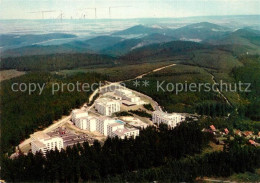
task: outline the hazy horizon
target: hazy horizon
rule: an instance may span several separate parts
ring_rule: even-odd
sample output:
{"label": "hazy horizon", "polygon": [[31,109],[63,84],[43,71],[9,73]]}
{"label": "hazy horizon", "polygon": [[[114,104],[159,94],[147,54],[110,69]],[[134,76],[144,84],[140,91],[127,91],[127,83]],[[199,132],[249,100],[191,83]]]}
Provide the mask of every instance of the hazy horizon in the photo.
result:
{"label": "hazy horizon", "polygon": [[0,19],[57,19],[61,17],[64,19],[122,19],[149,18],[176,18],[208,16],[218,16],[241,15],[259,15],[260,3],[258,0],[181,0],[146,0],[142,1],[132,0],[133,1],[125,0],[88,0],[90,1],[76,0],[26,0],[22,1],[18,0],[0,0]]}
{"label": "hazy horizon", "polygon": [[[260,16],[260,12],[259,14],[243,14],[225,15],[205,15],[181,17],[147,17],[131,18],[132,17],[126,18],[96,18],[98,19],[92,18],[85,18],[85,20],[93,20],[93,21],[98,20],[124,20],[147,19],[184,19],[195,18],[199,18],[222,17],[229,17],[246,16]],[[38,18],[32,19],[19,18],[13,19],[14,18],[7,19],[9,18],[3,19],[0,16],[0,20],[38,20],[36,21],[43,20],[55,20],[52,18],[36,19]],[[69,18],[62,18],[62,20],[84,20],[84,19],[77,18],[73,19]]]}

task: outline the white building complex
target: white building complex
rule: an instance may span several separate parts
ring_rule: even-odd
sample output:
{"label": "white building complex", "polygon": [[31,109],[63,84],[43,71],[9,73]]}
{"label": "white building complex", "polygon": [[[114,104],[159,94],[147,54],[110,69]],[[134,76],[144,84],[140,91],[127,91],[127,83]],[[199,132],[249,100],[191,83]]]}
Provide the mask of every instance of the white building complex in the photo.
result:
{"label": "white building complex", "polygon": [[101,114],[107,116],[111,116],[113,113],[121,111],[120,110],[120,102],[112,99],[106,98],[101,98],[96,100],[94,106],[95,104],[95,109]]}
{"label": "white building complex", "polygon": [[133,103],[139,104],[141,100],[140,101],[140,97],[137,96],[132,93],[132,91],[125,89],[116,89],[115,92],[115,94],[119,96],[124,100],[126,100]]}
{"label": "white building complex", "polygon": [[59,137],[51,137],[45,133],[43,132],[35,132],[35,133],[31,135],[31,145],[32,153],[35,154],[40,151],[45,155],[48,150],[55,150],[56,147],[59,151],[63,148],[63,139]]}
{"label": "white building complex", "polygon": [[174,127],[179,123],[185,120],[185,117],[180,114],[176,113],[167,113],[160,111],[154,111],[152,114],[152,119],[153,123],[157,123],[158,124],[162,123],[166,124],[171,127]]}
{"label": "white building complex", "polygon": [[104,135],[105,136],[113,137],[117,136],[120,138],[124,139],[125,137],[129,137],[133,136],[134,138],[139,135],[139,129],[131,128],[125,128],[124,126],[124,122],[123,122],[120,120],[116,120],[106,116],[97,117],[91,116],[86,116],[88,117],[77,118],[75,122],[75,124],[78,128],[91,131],[91,132],[96,131]]}

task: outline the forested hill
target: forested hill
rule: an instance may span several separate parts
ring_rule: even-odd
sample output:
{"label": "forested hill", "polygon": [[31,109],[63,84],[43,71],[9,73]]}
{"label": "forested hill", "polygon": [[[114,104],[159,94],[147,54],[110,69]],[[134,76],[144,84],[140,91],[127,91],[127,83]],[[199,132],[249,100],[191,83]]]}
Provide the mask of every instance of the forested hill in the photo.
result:
{"label": "forested hill", "polygon": [[154,44],[146,46],[136,49],[121,57],[124,60],[130,60],[134,61],[135,60],[139,60],[145,58],[165,57],[168,57],[180,55],[191,52],[191,51],[203,49],[210,48],[211,46],[189,41],[174,41],[170,42],[161,44]]}
{"label": "forested hill", "polygon": [[209,48],[209,46],[202,44],[193,42],[185,41],[173,41],[167,43],[159,44],[155,44],[136,49],[125,55],[119,58],[114,57],[106,55],[93,54],[85,53],[66,53],[43,55],[39,55],[16,57],[10,57],[1,59],[0,68],[1,70],[10,69],[16,69],[22,71],[57,71],[65,69],[72,69],[82,67],[92,66],[97,65],[112,65],[121,63],[124,64],[130,64],[137,61],[138,59],[141,63],[146,61],[142,58],[148,59],[153,57],[154,58],[159,57],[157,58],[176,56],[182,56],[190,53],[195,50],[199,50]]}
{"label": "forested hill", "polygon": [[80,67],[84,67],[94,65],[115,64],[116,61],[114,57],[104,55],[90,54],[86,54],[76,53],[74,54],[61,54],[41,55],[17,57],[15,57],[5,58],[1,60],[0,67],[1,70],[8,69],[16,69],[22,71],[57,71],[63,69],[71,69]]}

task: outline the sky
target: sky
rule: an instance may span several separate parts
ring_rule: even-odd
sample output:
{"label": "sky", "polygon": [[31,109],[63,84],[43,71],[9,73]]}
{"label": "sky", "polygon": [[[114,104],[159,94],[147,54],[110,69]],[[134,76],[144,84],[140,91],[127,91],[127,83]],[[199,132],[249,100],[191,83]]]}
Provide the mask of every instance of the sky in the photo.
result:
{"label": "sky", "polygon": [[[260,14],[260,0],[0,0],[0,19],[53,19],[58,18],[62,15],[63,18],[71,19],[80,19],[84,18],[95,19],[95,10],[92,8],[96,8],[96,18],[100,19],[107,18],[119,19],[136,18],[160,18],[169,17],[173,18],[180,17],[225,15],[252,15]],[[48,12],[42,13],[42,11],[50,11]],[[110,8],[110,14],[109,11],[109,6]]]}

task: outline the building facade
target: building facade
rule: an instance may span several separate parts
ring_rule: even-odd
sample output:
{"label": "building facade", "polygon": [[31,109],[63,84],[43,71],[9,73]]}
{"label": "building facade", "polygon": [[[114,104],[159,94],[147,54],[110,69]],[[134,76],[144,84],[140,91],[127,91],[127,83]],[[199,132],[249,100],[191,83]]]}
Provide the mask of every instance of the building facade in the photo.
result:
{"label": "building facade", "polygon": [[72,111],[72,115],[71,119],[74,124],[76,120],[76,119],[83,118],[83,117],[87,117],[88,116],[88,112],[87,111],[79,110],[81,109],[76,109]]}
{"label": "building facade", "polygon": [[174,127],[179,123],[185,120],[185,117],[180,114],[176,113],[167,113],[160,111],[154,111],[152,114],[152,119],[153,123],[161,124],[162,123],[166,124],[171,127]]}
{"label": "building facade", "polygon": [[108,130],[108,125],[114,123],[115,121],[114,119],[107,117],[104,116],[102,117],[97,118],[96,128],[96,132],[97,131],[104,135],[105,136],[109,135],[108,134],[108,132],[107,128]]}
{"label": "building facade", "polygon": [[116,136],[122,139],[129,138],[131,137],[136,138],[136,136],[139,136],[139,129],[133,128],[121,128],[116,130],[112,133],[112,137],[116,137]]}
{"label": "building facade", "polygon": [[81,129],[83,130],[87,130],[92,132],[97,130],[96,129],[97,118],[93,116],[85,116],[87,117],[76,118],[75,122],[75,126],[76,126]]}
{"label": "building facade", "polygon": [[96,100],[94,106],[95,104],[95,109],[101,114],[107,116],[111,116],[113,113],[121,111],[120,110],[120,102],[112,99],[106,98],[101,98]]}
{"label": "building facade", "polygon": [[45,155],[47,151],[54,150],[57,148],[60,151],[63,147],[63,139],[59,137],[51,137],[45,133],[43,132],[37,132],[32,135],[31,136],[31,149],[33,154],[35,154],[40,151]]}

